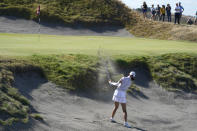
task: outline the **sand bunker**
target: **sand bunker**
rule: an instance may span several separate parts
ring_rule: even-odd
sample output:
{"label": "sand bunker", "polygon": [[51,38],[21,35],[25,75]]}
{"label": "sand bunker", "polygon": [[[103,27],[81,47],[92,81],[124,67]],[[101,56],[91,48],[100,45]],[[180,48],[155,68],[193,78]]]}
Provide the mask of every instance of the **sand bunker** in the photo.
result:
{"label": "sand bunker", "polygon": [[178,131],[182,130],[195,131],[197,127],[197,96],[192,94],[177,94],[168,92],[159,87],[158,85],[151,81],[143,70],[137,71],[137,75],[138,73],[136,84],[140,86],[141,90],[141,94],[136,94],[128,95],[128,119],[129,123],[134,127],[130,129],[125,128],[122,124],[123,122],[121,108],[118,111],[115,118],[117,121],[117,123],[111,123],[109,120],[113,105],[110,99],[107,101],[102,101],[68,93],[66,90],[59,88],[54,84],[47,81],[38,74],[32,72],[23,74],[19,74],[15,76],[15,87],[18,88],[21,93],[29,99],[33,107],[34,111],[39,113],[44,117],[44,122],[39,121],[31,119],[29,123],[25,125],[25,124],[18,123],[10,127],[6,127],[5,130],[26,131],[42,131],[46,130],[63,131],[67,130],[76,131],[123,131],[127,130],[136,131],[146,131],[144,130],[153,131]]}
{"label": "sand bunker", "polygon": [[[85,36],[114,36],[127,37],[131,37],[132,35],[124,28],[120,26],[108,26],[90,27],[85,27],[78,25],[73,26],[71,27],[67,27],[60,24],[54,24],[42,23],[41,21],[40,32],[41,34],[60,35],[66,35]],[[32,34],[38,34],[39,32],[39,24],[33,21],[29,20],[20,19],[13,17],[0,17],[0,32],[3,33],[13,33]]]}

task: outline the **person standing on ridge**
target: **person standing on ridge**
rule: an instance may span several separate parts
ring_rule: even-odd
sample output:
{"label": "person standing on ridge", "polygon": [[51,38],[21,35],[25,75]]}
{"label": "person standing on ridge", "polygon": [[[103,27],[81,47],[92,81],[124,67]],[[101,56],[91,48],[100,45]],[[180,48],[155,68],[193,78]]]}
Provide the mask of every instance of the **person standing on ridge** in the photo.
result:
{"label": "person standing on ridge", "polygon": [[165,14],[166,12],[165,5],[162,5],[162,8],[160,10],[161,18],[163,21],[164,23],[165,19]]}
{"label": "person standing on ridge", "polygon": [[181,21],[182,15],[183,11],[184,13],[184,8],[181,4],[181,2],[179,2],[179,7],[181,8],[180,19]]}
{"label": "person standing on ridge", "polygon": [[127,119],[126,101],[126,94],[129,87],[131,86],[132,82],[134,79],[136,75],[137,74],[133,71],[128,74],[130,75],[126,77],[122,77],[117,83],[115,82],[111,82],[113,81],[109,80],[109,84],[112,86],[116,86],[117,87],[115,91],[112,99],[114,102],[114,108],[110,119],[112,123],[113,122],[117,122],[114,119],[115,114],[119,106],[119,104],[121,104],[124,116],[124,126],[128,128],[130,128],[132,127],[128,124]]}
{"label": "person standing on ridge", "polygon": [[151,10],[152,17],[150,18],[153,20],[155,20],[156,12],[156,8],[155,10],[154,5],[152,5]]}
{"label": "person standing on ridge", "polygon": [[171,22],[171,8],[170,4],[167,4],[166,10],[167,14],[168,22]]}
{"label": "person standing on ridge", "polygon": [[144,19],[147,18],[147,13],[148,7],[145,1],[142,6],[142,8]]}
{"label": "person standing on ridge", "polygon": [[161,20],[160,9],[162,8],[158,5],[157,4],[156,13],[156,18],[159,22]]}
{"label": "person standing on ridge", "polygon": [[178,21],[178,24],[180,24],[180,18],[181,12],[181,8],[178,3],[176,3],[175,12],[175,25]]}

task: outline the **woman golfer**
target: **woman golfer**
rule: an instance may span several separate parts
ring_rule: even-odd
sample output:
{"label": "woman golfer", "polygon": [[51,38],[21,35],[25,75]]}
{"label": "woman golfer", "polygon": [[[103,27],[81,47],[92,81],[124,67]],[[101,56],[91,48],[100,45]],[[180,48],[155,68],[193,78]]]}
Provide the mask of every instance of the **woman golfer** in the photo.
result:
{"label": "woman golfer", "polygon": [[130,128],[132,127],[128,124],[127,119],[126,101],[126,95],[127,89],[131,86],[132,82],[132,79],[133,81],[136,75],[134,71],[133,71],[131,72],[130,72],[128,77],[122,77],[116,84],[115,82],[111,82],[111,80],[109,80],[109,84],[113,86],[115,86],[118,88],[115,91],[112,99],[114,102],[115,107],[114,107],[111,118],[110,117],[111,122],[115,122],[114,117],[117,110],[119,106],[119,102],[121,104],[124,116],[124,126],[128,128]]}

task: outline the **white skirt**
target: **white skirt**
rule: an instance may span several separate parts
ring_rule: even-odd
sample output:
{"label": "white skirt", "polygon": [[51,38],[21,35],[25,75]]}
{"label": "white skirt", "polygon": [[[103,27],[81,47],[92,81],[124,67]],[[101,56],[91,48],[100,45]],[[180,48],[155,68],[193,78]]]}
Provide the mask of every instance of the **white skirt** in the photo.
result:
{"label": "white skirt", "polygon": [[113,96],[112,100],[115,102],[124,103],[126,103],[126,93],[127,92],[123,91],[116,89]]}

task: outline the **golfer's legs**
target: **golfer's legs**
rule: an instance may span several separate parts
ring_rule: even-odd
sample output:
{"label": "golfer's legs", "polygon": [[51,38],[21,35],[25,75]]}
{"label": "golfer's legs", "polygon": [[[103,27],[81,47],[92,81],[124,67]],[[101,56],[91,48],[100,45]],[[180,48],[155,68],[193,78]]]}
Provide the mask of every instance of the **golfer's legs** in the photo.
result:
{"label": "golfer's legs", "polygon": [[114,118],[116,112],[119,106],[119,103],[118,102],[114,102],[114,108],[112,114],[112,118]]}
{"label": "golfer's legs", "polygon": [[127,116],[126,103],[121,103],[122,108],[124,117],[124,121],[127,122]]}

